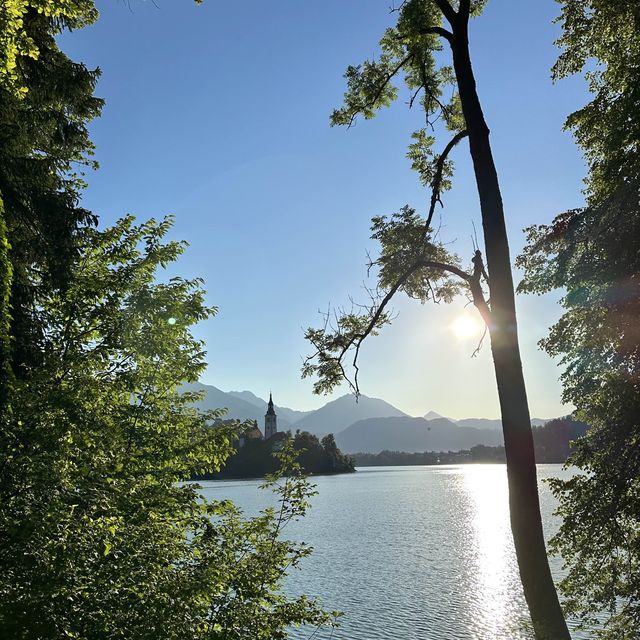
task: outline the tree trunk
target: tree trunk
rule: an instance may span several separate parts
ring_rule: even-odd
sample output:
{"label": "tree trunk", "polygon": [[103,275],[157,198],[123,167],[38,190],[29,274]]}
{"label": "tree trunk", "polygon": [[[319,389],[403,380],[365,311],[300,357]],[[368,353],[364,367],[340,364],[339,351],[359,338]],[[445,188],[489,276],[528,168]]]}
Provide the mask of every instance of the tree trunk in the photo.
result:
{"label": "tree trunk", "polygon": [[489,330],[501,411],[506,453],[511,526],[522,584],[537,640],[571,640],[548,564],[540,512],[534,449],[528,404],[518,344],[514,291],[502,200],[489,140],[489,133],[478,97],[468,47],[468,16],[460,16],[453,28],[452,46],[454,66],[470,145],[481,209],[489,282],[492,323]]}

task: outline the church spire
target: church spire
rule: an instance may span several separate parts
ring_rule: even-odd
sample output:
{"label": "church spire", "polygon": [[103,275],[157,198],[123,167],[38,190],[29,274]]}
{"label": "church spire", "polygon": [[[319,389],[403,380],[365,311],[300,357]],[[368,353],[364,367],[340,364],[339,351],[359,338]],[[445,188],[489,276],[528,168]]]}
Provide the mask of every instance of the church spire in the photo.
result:
{"label": "church spire", "polygon": [[277,431],[277,417],[274,408],[271,391],[270,393],[269,400],[266,414],[265,415],[265,439],[268,439],[274,435]]}
{"label": "church spire", "polygon": [[275,413],[273,401],[271,391],[270,394],[267,411],[267,415],[276,415]]}

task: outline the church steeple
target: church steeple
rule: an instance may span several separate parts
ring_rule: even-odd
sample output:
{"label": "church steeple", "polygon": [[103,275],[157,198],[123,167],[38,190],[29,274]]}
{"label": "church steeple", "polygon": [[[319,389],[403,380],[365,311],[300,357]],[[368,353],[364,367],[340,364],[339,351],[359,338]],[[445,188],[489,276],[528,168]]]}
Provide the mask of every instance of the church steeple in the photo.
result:
{"label": "church steeple", "polygon": [[277,416],[275,412],[271,391],[270,395],[266,414],[265,415],[265,439],[268,439],[272,436],[277,432]]}
{"label": "church steeple", "polygon": [[270,394],[267,411],[267,415],[276,415],[275,413],[273,401],[271,391]]}

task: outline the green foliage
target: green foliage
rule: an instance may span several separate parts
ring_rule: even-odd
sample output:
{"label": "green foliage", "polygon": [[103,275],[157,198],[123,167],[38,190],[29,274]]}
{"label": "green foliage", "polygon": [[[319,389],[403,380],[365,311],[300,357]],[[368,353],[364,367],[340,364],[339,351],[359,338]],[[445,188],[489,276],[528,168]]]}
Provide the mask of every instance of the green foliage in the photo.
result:
{"label": "green foliage", "polygon": [[[424,303],[428,300],[450,302],[461,290],[461,284],[435,264],[446,264],[458,267],[458,259],[441,244],[431,240],[432,230],[426,231],[426,221],[412,208],[406,206],[390,217],[382,216],[374,217],[372,221],[372,239],[378,240],[381,246],[380,255],[375,264],[379,269],[378,281],[381,288],[389,290],[404,275],[408,266],[416,265],[415,269],[404,280],[400,288],[410,297],[417,299]],[[424,262],[425,266],[416,266]]]}
{"label": "green foliage", "polygon": [[517,263],[526,270],[526,278],[520,286],[521,291],[543,293],[554,288],[565,287],[568,291],[561,301],[567,312],[553,328],[548,338],[542,341],[542,346],[554,356],[559,356],[567,371],[563,375],[565,400],[580,406],[589,402],[590,394],[599,394],[601,386],[614,374],[621,376],[637,375],[639,338],[637,329],[638,297],[637,275],[640,271],[640,261],[636,239],[640,233],[640,182],[624,184],[613,194],[596,206],[596,194],[592,196],[593,205],[581,210],[575,210],[559,215],[551,225],[542,225],[528,230],[528,245]]}
{"label": "green foliage", "polygon": [[417,100],[429,120],[442,118],[450,131],[458,131],[465,128],[457,92],[451,90],[451,99],[443,101],[442,97],[446,89],[455,87],[455,79],[451,67],[447,66],[438,67],[435,54],[443,49],[438,31],[442,29],[442,13],[432,0],[408,0],[398,11],[398,21],[396,27],[387,30],[380,41],[380,54],[377,60],[366,60],[361,65],[348,67],[345,73],[347,84],[343,107],[335,110],[331,117],[331,125],[352,125],[360,114],[366,119],[372,119],[380,108],[387,107],[397,98],[398,92],[394,82],[397,76],[404,72],[404,83],[410,94],[411,106]]}
{"label": "green foliage", "polygon": [[[380,41],[380,53],[377,59],[365,61],[362,65],[348,67],[346,72],[347,86],[343,106],[332,113],[331,124],[351,126],[359,115],[369,120],[382,108],[390,105],[398,97],[397,78],[402,75],[409,94],[409,106],[419,105],[425,116],[427,127],[414,131],[407,155],[422,184],[431,189],[430,205],[424,217],[408,204],[390,216],[377,216],[372,219],[372,238],[380,243],[380,254],[369,266],[377,275],[376,289],[370,291],[370,303],[326,313],[324,328],[308,328],[305,337],[316,350],[303,362],[302,377],[315,376],[314,393],[328,393],[345,380],[358,393],[358,372],[357,361],[361,344],[370,335],[374,335],[392,319],[386,307],[399,290],[418,301],[450,302],[458,294],[466,292],[488,313],[480,284],[481,256],[476,255],[477,273],[471,274],[460,269],[458,258],[439,241],[432,222],[437,204],[442,205],[441,195],[451,188],[454,166],[449,153],[467,135],[455,74],[451,66],[441,63],[439,53],[443,49],[442,40],[451,40],[454,35],[443,27],[444,17],[449,21],[462,21],[480,12],[485,2],[455,3],[448,7],[453,15],[446,15],[445,3],[434,0],[407,0],[397,9],[398,19],[396,26],[387,30]],[[434,152],[438,121],[441,129],[455,134],[438,154]],[[347,354],[352,354],[353,378],[346,362]]]}
{"label": "green foliage", "polygon": [[574,420],[569,416],[548,421],[543,426],[532,427],[533,436],[536,454],[536,462],[541,463],[564,463],[576,449],[576,442],[587,433],[588,425],[583,422]]}
{"label": "green foliage", "polygon": [[200,281],[175,278],[157,283],[157,270],[176,259],[184,245],[163,240],[170,221],[136,224],[130,216],[104,232],[95,229],[96,217],[78,204],[84,183],[79,168],[95,166],[87,124],[99,114],[103,102],[92,95],[99,73],[69,59],[57,46],[56,35],[91,23],[98,17],[93,2],[82,0],[6,0],[0,6],[0,637],[18,639],[209,640],[286,638],[288,626],[330,624],[336,619],[306,597],[288,598],[281,591],[282,579],[311,549],[279,538],[285,523],[304,514],[310,489],[288,453],[281,460],[287,479],[279,489],[280,509],[249,520],[229,501],[204,502],[196,486],[185,482],[193,475],[219,470],[231,452],[240,424],[217,425],[222,412],[199,413],[193,406],[196,394],[178,392],[182,383],[196,381],[204,367],[203,345],[192,337],[190,327],[216,311],[206,307]]}
{"label": "green foliage", "polygon": [[183,482],[193,474],[218,470],[231,453],[239,425],[210,426],[222,412],[199,413],[192,405],[198,394],[179,392],[180,384],[196,380],[204,367],[202,343],[193,338],[189,327],[216,311],[205,306],[200,281],[177,278],[156,282],[157,269],[175,260],[184,248],[182,243],[163,241],[170,223],[151,221],[136,225],[130,216],[106,231],[85,228],[68,289],[41,296],[43,364],[9,388],[12,411],[0,414],[0,636],[10,638],[144,639],[169,638],[181,639],[285,638],[288,625],[329,623],[333,618],[306,597],[288,599],[279,591],[285,573],[310,551],[307,547],[279,539],[282,524],[305,513],[310,487],[294,473],[300,467],[282,452],[283,473],[287,473],[278,514],[270,510],[249,521],[228,501],[205,503],[194,485]]}
{"label": "green foliage", "polygon": [[[0,79],[0,192],[4,205],[4,217],[12,267],[11,299],[12,369],[17,376],[40,364],[40,343],[42,328],[38,314],[40,292],[65,287],[77,249],[77,233],[80,228],[95,223],[95,217],[78,204],[83,184],[77,166],[91,165],[92,144],[87,131],[87,123],[99,114],[103,102],[92,95],[99,74],[71,60],[58,48],[55,37],[62,29],[80,26],[90,19],[92,3],[67,1],[17,2],[2,3],[0,20],[15,19],[21,42],[27,42],[37,50],[37,55],[19,58],[20,77],[12,84]],[[15,91],[21,86],[29,91]],[[9,46],[5,40],[0,46]]]}
{"label": "green foliage", "polygon": [[92,23],[97,19],[98,13],[92,0],[4,0],[0,6],[0,88],[9,91],[18,97],[24,96],[29,90],[27,78],[29,72],[26,63],[30,60],[38,60],[42,54],[41,44],[29,29],[30,20],[36,16],[42,16],[51,26],[53,33],[59,33],[64,29],[77,29]]}
{"label": "green foliage", "polygon": [[240,478],[261,477],[275,473],[279,466],[280,452],[285,445],[291,447],[296,454],[296,461],[303,474],[321,474],[348,473],[354,471],[353,460],[338,449],[333,434],[327,434],[320,443],[317,436],[306,432],[298,432],[292,437],[290,432],[279,432],[267,440],[254,437],[245,437],[244,443],[226,462],[224,466],[219,472],[205,475],[205,478]]}
{"label": "green foliage", "polygon": [[553,483],[565,524],[554,540],[555,549],[562,554],[570,571],[561,586],[567,598],[567,610],[588,625],[599,613],[607,616],[607,624],[598,634],[606,639],[635,638],[640,627],[640,521],[637,508],[640,489],[640,421],[640,334],[638,322],[640,315],[640,166],[638,151],[640,147],[640,5],[629,1],[565,0],[561,18],[564,33],[558,41],[564,49],[553,71],[557,78],[589,68],[585,74],[594,100],[568,117],[567,126],[572,129],[589,162],[587,206],[558,215],[552,224],[528,229],[528,245],[517,261],[526,271],[521,291],[543,293],[559,287],[567,290],[561,301],[566,311],[541,345],[564,364],[564,399],[578,407],[578,417],[593,426],[586,437],[580,440],[571,460],[582,472],[569,481]]}
{"label": "green foliage", "polygon": [[302,468],[306,471],[317,474],[347,473],[355,470],[352,458],[343,454],[337,447],[333,434],[326,434],[320,442],[317,436],[308,432],[297,431],[293,439],[293,447],[298,453],[298,459]]}
{"label": "green foliage", "polygon": [[592,191],[607,195],[629,175],[638,174],[640,167],[638,132],[640,125],[640,37],[640,5],[633,0],[566,0],[561,2],[563,12],[558,20],[562,25],[563,32],[557,43],[564,49],[553,69],[554,78],[562,78],[586,69],[585,76],[594,100],[569,116],[566,124],[574,133],[589,163],[588,183]]}
{"label": "green foliage", "polygon": [[[380,314],[376,319],[376,310],[372,309],[362,313],[350,312],[341,312],[337,314],[334,325],[325,324],[323,328],[308,328],[304,337],[313,345],[317,352],[305,360],[302,369],[302,378],[316,376],[317,380],[313,384],[313,390],[315,394],[328,393],[348,378],[343,363],[343,358],[356,341],[363,339],[367,335],[376,335],[379,329],[390,322],[390,318],[387,313]],[[373,323],[373,328],[369,328]]]}
{"label": "green foliage", "polygon": [[640,501],[640,436],[638,425],[640,406],[638,386],[614,374],[602,386],[599,393],[591,393],[588,400],[579,406],[579,415],[589,417],[594,423],[586,437],[577,441],[577,451],[569,460],[581,470],[568,481],[553,480],[551,487],[560,500],[559,512],[563,517],[562,527],[552,541],[553,549],[562,556],[568,569],[567,577],[561,582],[567,612],[579,619],[586,628],[599,623],[604,615],[607,624],[593,635],[610,640],[635,640],[640,624],[640,608],[637,603],[640,590],[640,528],[638,524],[638,505]]}
{"label": "green foliage", "polygon": [[7,230],[4,218],[4,209],[2,200],[0,197],[0,412],[8,410],[8,390],[11,379],[11,348],[9,303],[13,270],[9,255],[10,247],[7,236]]}

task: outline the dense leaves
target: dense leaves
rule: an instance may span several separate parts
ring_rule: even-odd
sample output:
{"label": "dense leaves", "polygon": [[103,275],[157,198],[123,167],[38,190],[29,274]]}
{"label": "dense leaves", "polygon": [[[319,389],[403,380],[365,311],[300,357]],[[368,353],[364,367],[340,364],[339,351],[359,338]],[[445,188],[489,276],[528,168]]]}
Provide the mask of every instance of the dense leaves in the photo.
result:
{"label": "dense leaves", "polygon": [[288,432],[279,432],[267,440],[257,437],[245,437],[241,445],[238,443],[236,452],[227,460],[223,468],[218,472],[204,477],[227,478],[240,478],[261,477],[276,472],[279,466],[279,459],[274,455],[287,443],[292,447],[301,470],[304,474],[324,474],[347,473],[355,471],[353,460],[338,449],[333,434],[325,435],[320,442],[316,435],[306,432],[297,431],[293,436]]}
{"label": "dense leaves", "polygon": [[96,20],[98,14],[93,1],[89,0],[4,0],[0,6],[0,86],[20,97],[29,91],[26,66],[30,60],[37,60],[47,56],[40,43],[30,29],[30,21],[37,15],[43,16],[54,32],[58,33],[64,29],[77,29],[92,23]]}
{"label": "dense leaves", "polygon": [[593,426],[586,438],[581,439],[572,461],[582,472],[568,482],[555,482],[553,487],[560,499],[564,525],[553,543],[566,561],[570,572],[561,585],[567,598],[567,610],[589,624],[599,615],[608,620],[600,635],[609,639],[636,638],[640,622],[640,426],[640,166],[640,4],[628,1],[564,0],[561,19],[563,34],[559,41],[564,50],[553,70],[556,78],[587,69],[585,74],[594,99],[566,121],[582,148],[589,164],[585,207],[560,214],[551,224],[528,229],[528,245],[518,262],[527,271],[520,290],[541,293],[560,287],[566,290],[562,303],[566,311],[541,345],[567,367],[562,377],[565,400],[576,405],[579,417]]}
{"label": "dense leaves", "polygon": [[111,229],[96,230],[96,216],[80,206],[83,168],[94,166],[87,125],[99,113],[103,102],[92,95],[99,73],[69,59],[58,47],[55,37],[64,30],[82,27],[97,19],[94,3],[87,0],[9,0],[0,4],[0,637],[35,640],[235,639],[286,638],[289,626],[329,624],[335,619],[306,597],[283,596],[282,580],[311,549],[279,538],[284,524],[305,514],[311,492],[290,449],[280,451],[280,466],[270,485],[276,490],[279,506],[249,520],[229,501],[204,502],[196,486],[184,482],[194,474],[219,470],[232,451],[239,424],[217,425],[221,412],[200,413],[192,406],[197,395],[178,392],[183,383],[196,381],[204,366],[203,345],[192,337],[190,327],[216,311],[206,307],[200,280],[157,279],[157,270],[176,259],[184,245],[163,240],[170,221],[137,224],[128,216]]}
{"label": "dense leaves", "polygon": [[6,27],[0,45],[0,63],[13,69],[9,76],[0,74],[0,194],[4,207],[3,216],[12,269],[10,281],[5,270],[3,287],[11,287],[11,317],[8,321],[12,337],[11,368],[19,376],[40,363],[41,320],[38,315],[40,293],[45,290],[64,288],[69,278],[69,268],[74,258],[79,240],[76,235],[80,229],[95,222],[95,217],[79,205],[80,191],[83,185],[78,169],[91,164],[92,145],[87,130],[87,123],[101,112],[102,101],[92,95],[99,73],[69,59],[58,47],[55,37],[62,29],[80,26],[91,20],[94,12],[93,3],[69,0],[64,2],[12,0],[1,4],[0,19]]}
{"label": "dense leaves", "polygon": [[425,228],[425,219],[409,207],[405,207],[391,216],[375,216],[372,221],[372,238],[380,243],[380,254],[375,264],[378,269],[379,286],[385,290],[391,289],[401,276],[412,266],[411,273],[404,278],[400,288],[409,296],[424,303],[430,300],[437,302],[450,302],[463,288],[460,281],[451,277],[451,273],[442,269],[441,265],[459,266],[458,258],[439,243],[432,241],[433,230]]}
{"label": "dense leaves", "polygon": [[11,358],[10,316],[10,309],[9,305],[13,268],[9,253],[10,247],[8,241],[6,224],[4,218],[4,211],[2,199],[0,197],[0,412],[7,409],[7,396],[10,382],[12,377]]}
{"label": "dense leaves", "polygon": [[629,176],[638,173],[640,162],[638,142],[640,93],[640,40],[637,35],[640,30],[640,5],[634,0],[563,0],[560,21],[564,31],[557,43],[564,49],[552,71],[556,79],[585,70],[585,77],[594,99],[568,117],[567,126],[572,129],[590,165],[589,184],[592,191],[607,195]]}
{"label": "dense leaves", "polygon": [[282,578],[310,549],[278,539],[283,523],[304,514],[311,489],[301,476],[290,449],[281,452],[284,478],[279,507],[249,521],[228,501],[205,503],[194,485],[182,483],[192,475],[219,469],[231,452],[238,425],[210,426],[221,412],[200,413],[191,405],[196,395],[178,391],[182,383],[196,380],[204,366],[202,344],[190,334],[190,326],[215,312],[204,305],[200,281],[175,278],[156,283],[156,269],[176,259],[184,245],[163,240],[169,221],[135,224],[129,216],[107,231],[85,230],[68,289],[41,297],[43,365],[10,388],[11,412],[3,412],[0,421],[0,636],[9,638],[148,639],[161,637],[181,639],[284,638],[288,625],[327,623],[331,618],[305,597],[289,599],[280,593]]}

